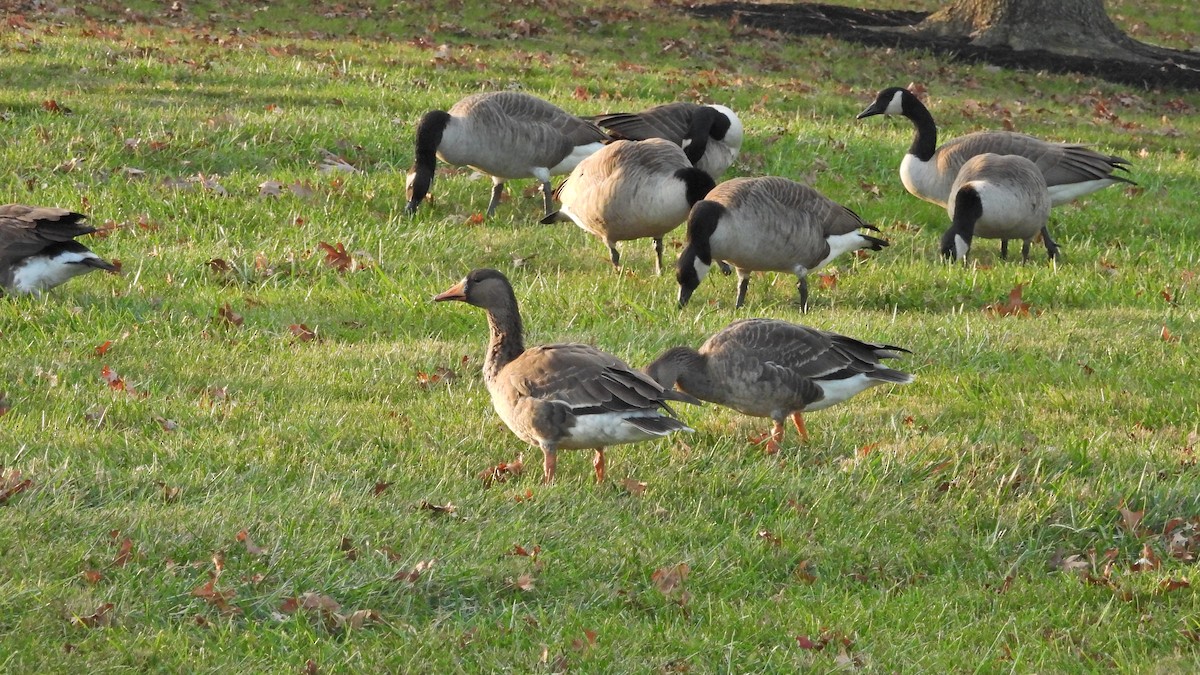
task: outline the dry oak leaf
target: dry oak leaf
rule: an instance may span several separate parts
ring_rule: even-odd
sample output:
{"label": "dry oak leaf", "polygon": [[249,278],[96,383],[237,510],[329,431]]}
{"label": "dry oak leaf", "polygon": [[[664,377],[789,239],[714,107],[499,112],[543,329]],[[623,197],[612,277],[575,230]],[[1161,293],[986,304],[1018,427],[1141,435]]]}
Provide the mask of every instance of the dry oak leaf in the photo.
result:
{"label": "dry oak leaf", "polygon": [[310,328],[303,323],[289,325],[289,330],[294,337],[299,341],[306,342],[318,341],[319,339],[316,331]]}
{"label": "dry oak leaf", "polygon": [[246,551],[252,555],[262,555],[268,552],[254,542],[249,535],[247,530],[243,529],[238,532],[236,536],[236,540],[244,544]]}
{"label": "dry oak leaf", "polygon": [[1010,292],[1007,300],[1003,302],[987,304],[983,309],[986,315],[993,317],[1012,316],[1031,316],[1031,306],[1022,300],[1023,288],[1023,284],[1017,284]]}
{"label": "dry oak leaf", "polygon": [[644,494],[647,488],[647,483],[631,478],[624,478],[621,483],[622,487],[630,494],[636,496],[640,496]]}
{"label": "dry oak leaf", "polygon": [[391,578],[396,581],[406,581],[410,583],[415,583],[420,578],[422,574],[429,571],[436,562],[436,558],[432,558],[427,561],[421,561],[411,570],[400,570]]}
{"label": "dry oak leaf", "polygon": [[663,594],[668,596],[678,589],[687,578],[690,573],[690,566],[686,563],[681,563],[657,569],[652,574],[652,581],[657,589]]}
{"label": "dry oak leaf", "polygon": [[33,485],[31,479],[22,479],[19,471],[15,469],[10,469],[6,473],[0,465],[0,505],[2,505],[14,496],[26,490]]}
{"label": "dry oak leaf", "polygon": [[352,272],[358,269],[358,263],[346,250],[344,244],[340,242],[332,245],[326,242],[322,241],[318,245],[325,253],[325,263],[329,266],[340,272]]}
{"label": "dry oak leaf", "polygon": [[243,316],[233,311],[229,303],[227,301],[217,312],[216,318],[225,323],[237,327],[243,326],[244,321]]}
{"label": "dry oak leaf", "polygon": [[510,478],[514,478],[520,476],[523,471],[523,453],[518,455],[516,460],[509,462],[503,462],[482,472],[479,476],[483,481],[485,488],[489,487],[494,483],[504,482]]}
{"label": "dry oak leaf", "polygon": [[511,587],[524,592],[528,592],[533,590],[535,584],[533,576],[528,573],[523,573],[515,579],[507,578],[507,582]]}

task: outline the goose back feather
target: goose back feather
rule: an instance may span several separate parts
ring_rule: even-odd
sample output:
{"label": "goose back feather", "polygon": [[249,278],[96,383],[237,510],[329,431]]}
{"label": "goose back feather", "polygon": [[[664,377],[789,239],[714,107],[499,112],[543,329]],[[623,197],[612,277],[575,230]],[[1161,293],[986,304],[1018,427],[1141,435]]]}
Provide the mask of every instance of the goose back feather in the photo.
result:
{"label": "goose back feather", "polygon": [[72,278],[98,269],[112,271],[117,269],[74,238],[95,232],[94,228],[85,223],[86,216],[62,208],[32,206],[20,204],[0,205],[0,289],[13,294],[39,293],[54,287]]}
{"label": "goose back feather", "polygon": [[744,128],[739,118],[730,108],[720,105],[702,105],[686,102],[676,102],[656,106],[638,113],[613,113],[594,116],[587,118],[608,131],[613,138],[639,141],[655,138],[665,139],[683,148],[694,165],[718,180],[737,158],[744,137]]}

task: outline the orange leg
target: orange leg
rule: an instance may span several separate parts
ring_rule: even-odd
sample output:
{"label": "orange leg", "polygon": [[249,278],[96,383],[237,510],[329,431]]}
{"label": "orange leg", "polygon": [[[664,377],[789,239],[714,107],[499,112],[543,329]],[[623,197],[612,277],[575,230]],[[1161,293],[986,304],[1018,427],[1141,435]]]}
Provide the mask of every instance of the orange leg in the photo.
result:
{"label": "orange leg", "polygon": [[784,425],[779,421],[775,422],[771,431],[760,436],[752,437],[751,442],[757,444],[765,444],[764,450],[766,454],[773,455],[779,452],[784,435]]}
{"label": "orange leg", "polygon": [[555,475],[557,455],[555,449],[543,448],[544,460],[544,483],[552,483]]}
{"label": "orange leg", "polygon": [[792,419],[797,430],[803,442],[807,442],[809,438],[803,418],[802,413],[798,411],[792,415]]}
{"label": "orange leg", "polygon": [[595,451],[593,464],[595,471],[596,481],[599,483],[604,481],[605,477],[606,462],[603,448],[600,448]]}

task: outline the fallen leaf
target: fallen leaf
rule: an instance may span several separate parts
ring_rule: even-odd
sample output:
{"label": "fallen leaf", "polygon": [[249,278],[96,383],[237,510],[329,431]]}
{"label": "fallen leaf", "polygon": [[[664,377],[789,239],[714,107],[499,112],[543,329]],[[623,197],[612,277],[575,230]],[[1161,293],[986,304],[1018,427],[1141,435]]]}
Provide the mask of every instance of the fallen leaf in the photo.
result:
{"label": "fallen leaf", "polygon": [[398,581],[405,581],[410,583],[414,583],[420,578],[422,574],[429,571],[435,563],[436,559],[432,558],[427,561],[421,561],[411,570],[401,570],[394,574],[392,579]]}
{"label": "fallen leaf", "polygon": [[806,635],[797,635],[796,640],[798,645],[801,649],[817,651],[821,650],[826,646],[826,642],[820,636],[816,641]]}
{"label": "fallen leaf", "polygon": [[690,573],[690,566],[686,563],[680,563],[675,565],[656,569],[652,574],[652,581],[657,589],[664,595],[669,596],[680,587]]}
{"label": "fallen leaf", "polygon": [[2,466],[0,466],[0,505],[4,504],[12,497],[26,490],[33,485],[31,479],[22,479],[19,470],[13,469],[4,472]]}
{"label": "fallen leaf", "polygon": [[799,562],[793,572],[793,575],[801,582],[807,584],[815,583],[817,579],[816,575],[812,572],[810,561],[806,559]]}
{"label": "fallen leaf", "polygon": [[510,579],[507,580],[508,584],[519,591],[527,592],[534,590],[534,581],[533,576],[527,573],[523,573],[514,580]]}
{"label": "fallen leaf", "polygon": [[766,529],[760,529],[757,534],[758,537],[768,543],[775,546],[780,546],[782,542],[781,538],[770,531]]}
{"label": "fallen leaf", "polygon": [[365,610],[357,610],[347,615],[339,617],[339,624],[344,628],[355,630],[359,629],[367,622],[377,622],[381,620],[380,616],[376,611],[364,609]]}
{"label": "fallen leaf", "polygon": [[154,419],[164,431],[174,431],[178,429],[178,425],[175,421],[159,416],[155,416]]}
{"label": "fallen leaf", "polygon": [[1159,584],[1159,588],[1161,592],[1166,593],[1185,588],[1190,588],[1190,582],[1186,579],[1167,578],[1162,580]]}
{"label": "fallen leaf", "polygon": [[243,610],[228,603],[236,594],[236,589],[216,590],[216,584],[220,574],[210,572],[210,580],[204,584],[193,589],[190,595],[203,599],[223,613],[228,614],[240,614]]}
{"label": "fallen leaf", "polygon": [[318,245],[325,253],[325,263],[329,266],[340,272],[353,272],[358,268],[357,263],[353,257],[347,252],[344,245],[340,242],[333,245],[321,240]]}
{"label": "fallen leaf", "polygon": [[1128,533],[1135,536],[1139,536],[1139,527],[1144,515],[1144,511],[1132,511],[1126,508],[1122,505],[1118,509],[1121,519],[1120,524],[1123,529]]}
{"label": "fallen leaf", "polygon": [[87,569],[82,572],[81,575],[85,582],[91,585],[96,585],[103,579],[103,575],[99,570],[91,569]]}
{"label": "fallen leaf", "polygon": [[529,557],[535,561],[541,550],[540,545],[534,545],[531,551],[520,545],[515,545],[512,549],[508,551],[505,555],[523,557]]}
{"label": "fallen leaf", "polygon": [[252,555],[264,555],[267,551],[256,544],[251,538],[247,530],[243,529],[238,532],[235,538],[244,545],[247,552]]}
{"label": "fallen leaf", "polygon": [[418,510],[430,511],[437,515],[452,514],[456,512],[456,506],[452,503],[448,503],[444,505],[439,505],[431,503],[425,500],[421,500],[415,508]]}
{"label": "fallen leaf", "polygon": [[229,303],[227,301],[223,306],[218,309],[216,318],[225,323],[237,327],[243,326],[244,321],[243,316],[233,311]]}
{"label": "fallen leaf", "polygon": [[506,482],[509,478],[514,478],[520,476],[523,471],[523,454],[520,454],[517,459],[511,462],[503,462],[482,472],[478,475],[483,481],[485,488],[489,487],[494,483]]}
{"label": "fallen leaf", "polygon": [[259,184],[259,197],[281,197],[283,185],[277,181],[269,180]]}
{"label": "fallen leaf", "polygon": [[821,273],[818,277],[818,287],[821,289],[832,289],[836,288],[838,281],[838,273]]}
{"label": "fallen leaf", "polygon": [[308,342],[317,341],[318,337],[316,331],[310,328],[304,323],[294,324],[289,325],[289,330],[296,339],[302,342]]}
{"label": "fallen leaf", "polygon": [[107,340],[100,345],[94,348],[94,353],[96,357],[103,357],[109,350],[113,344],[111,340]]}
{"label": "fallen leaf", "polygon": [[220,274],[227,274],[233,270],[233,266],[226,260],[218,258],[212,258],[205,262],[206,266],[210,269]]}
{"label": "fallen leaf", "polygon": [[342,537],[339,546],[339,550],[343,552],[348,560],[353,561],[357,560],[359,555],[358,550],[354,545],[352,541],[349,537]]}
{"label": "fallen leaf", "polygon": [[110,614],[114,607],[113,603],[104,603],[98,607],[96,611],[92,614],[87,616],[74,616],[71,620],[72,624],[83,627],[92,628],[109,625],[111,622],[111,618]]}
{"label": "fallen leaf", "polygon": [[172,487],[164,482],[160,481],[157,483],[162,490],[163,500],[168,503],[177,501],[181,495],[182,489],[177,487]]}
{"label": "fallen leaf", "polygon": [[1161,330],[1160,335],[1162,340],[1166,342],[1179,342],[1179,337],[1172,334],[1169,330],[1165,324],[1163,324]]}
{"label": "fallen leaf", "polygon": [[1010,292],[1008,298],[1005,302],[988,304],[983,309],[986,314],[993,317],[1012,316],[1031,316],[1031,309],[1030,304],[1022,300],[1023,288],[1023,284],[1017,284]]}
{"label": "fallen leaf", "polygon": [[1150,571],[1158,569],[1161,565],[1161,561],[1148,542],[1143,544],[1142,552],[1139,558],[1131,564],[1130,569],[1135,572]]}
{"label": "fallen leaf", "polygon": [[120,543],[118,548],[118,552],[111,564],[114,567],[123,567],[129,563],[133,558],[133,543],[130,537],[124,537]]}
{"label": "fallen leaf", "polygon": [[378,496],[389,488],[393,484],[389,482],[379,481],[374,486],[372,490],[372,496]]}
{"label": "fallen leaf", "polygon": [[636,496],[640,496],[644,494],[647,488],[647,483],[631,478],[626,478],[622,480],[621,486],[630,494]]}

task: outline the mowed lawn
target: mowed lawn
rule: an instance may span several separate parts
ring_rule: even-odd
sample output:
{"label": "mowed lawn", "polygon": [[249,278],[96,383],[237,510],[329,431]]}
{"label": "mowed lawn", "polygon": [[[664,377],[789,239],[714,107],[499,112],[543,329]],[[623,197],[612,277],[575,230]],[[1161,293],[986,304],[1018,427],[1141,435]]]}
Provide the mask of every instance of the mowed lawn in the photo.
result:
{"label": "mowed lawn", "polygon": [[[0,199],[86,211],[105,235],[84,240],[123,271],[81,277],[40,298],[0,298],[0,672],[773,672],[853,670],[868,672],[1193,672],[1200,668],[1200,469],[1197,465],[1200,236],[1197,93],[1143,90],[1078,76],[1020,72],[694,19],[670,3],[527,1],[491,6],[467,2],[135,2],[9,4],[0,33]],[[402,212],[416,120],[475,91],[518,88],[585,115],[684,100],[725,103],[740,113],[748,138],[729,176],[774,174],[807,182],[877,225],[892,246],[863,258],[845,257],[811,278],[811,312],[801,316],[791,275],[755,274],[745,308],[734,310],[735,279],[711,274],[681,312],[672,274],[655,277],[649,241],[622,244],[624,271],[613,272],[604,245],[570,225],[538,225],[542,204],[532,181],[514,181],[495,218],[482,223],[490,180],[440,165],[432,196],[412,218]],[[807,416],[811,440],[801,445],[792,429],[776,457],[749,442],[770,425],[712,405],[679,408],[695,433],[610,450],[608,483],[595,485],[587,452],[562,452],[555,485],[541,485],[540,453],[517,440],[495,416],[480,375],[487,320],[477,308],[430,300],[474,267],[496,267],[513,279],[530,342],[587,341],[642,367],[671,345],[696,345],[738,317],[784,318],[912,350],[900,365],[918,378]],[[896,171],[913,132],[906,119],[853,119],[884,86],[920,85],[945,138],[994,127],[1087,144],[1130,159],[1137,187],[1116,186],[1055,210],[1050,226],[1064,257],[1000,260],[997,241],[976,240],[970,267],[946,265],[937,252],[946,212],[905,193]],[[1138,37],[1184,48],[1197,44],[1190,2],[1108,3]],[[487,484],[482,477],[523,456],[528,470]],[[928,10],[937,2],[859,2]],[[677,255],[684,232],[668,236],[668,257]]]}

